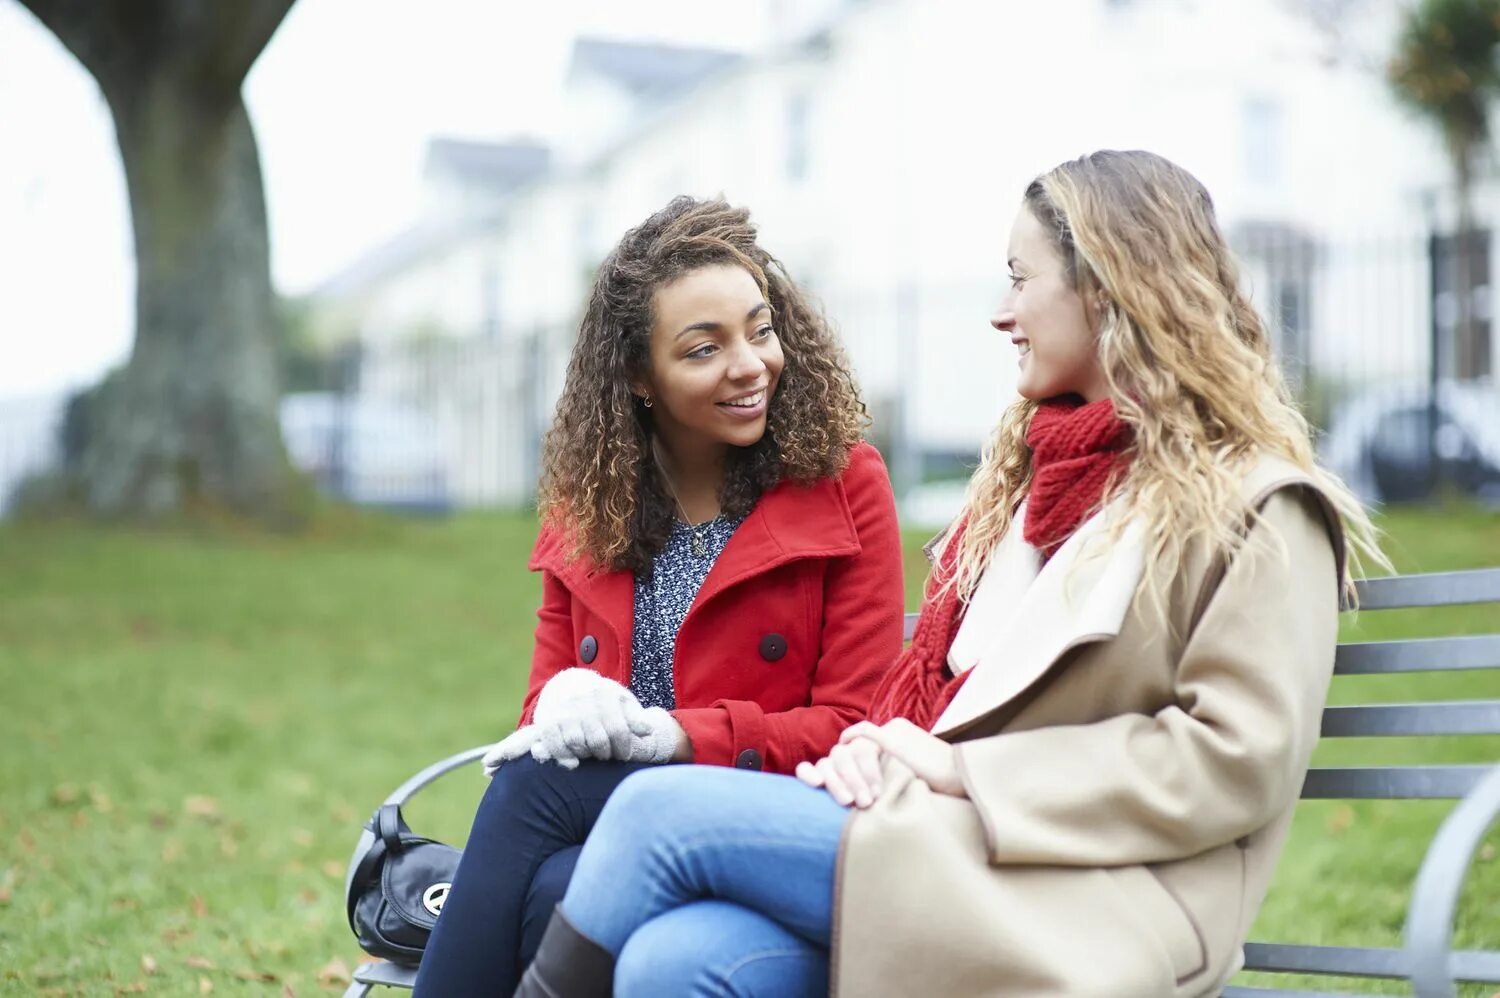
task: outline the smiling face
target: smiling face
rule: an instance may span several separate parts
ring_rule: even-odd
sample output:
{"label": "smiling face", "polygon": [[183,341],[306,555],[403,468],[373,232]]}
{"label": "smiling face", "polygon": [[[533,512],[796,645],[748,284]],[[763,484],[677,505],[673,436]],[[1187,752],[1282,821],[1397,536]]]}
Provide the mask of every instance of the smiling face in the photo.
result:
{"label": "smiling face", "polygon": [[697,268],[656,289],[652,302],[653,323],[649,345],[650,369],[636,390],[651,397],[654,425],[668,451],[679,461],[714,455],[728,446],[750,447],[765,434],[768,409],[785,362],[769,306],[752,275],[738,265],[724,264]]}
{"label": "smiling face", "polygon": [[1107,396],[1108,389],[1083,300],[1073,286],[1066,265],[1049,234],[1030,209],[1023,205],[1013,224],[1007,252],[1011,286],[990,324],[1009,336],[1020,352],[1019,393],[1027,399],[1042,400],[1073,393],[1091,402]]}

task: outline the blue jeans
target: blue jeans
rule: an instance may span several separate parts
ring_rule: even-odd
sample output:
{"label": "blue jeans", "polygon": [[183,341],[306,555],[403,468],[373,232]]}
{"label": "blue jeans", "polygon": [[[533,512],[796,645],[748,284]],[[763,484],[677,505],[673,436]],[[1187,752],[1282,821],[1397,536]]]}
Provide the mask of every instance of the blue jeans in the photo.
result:
{"label": "blue jeans", "polygon": [[616,956],[615,996],[791,996],[827,994],[835,862],[847,811],[822,790],[809,787],[790,777],[707,766],[668,766],[639,772],[623,782],[605,807],[582,852],[561,909],[576,928]]}
{"label": "blue jeans", "polygon": [[503,765],[492,779],[477,810],[454,881],[424,953],[416,984],[416,995],[440,998],[463,998],[512,994],[571,878],[581,847],[609,797],[626,777],[648,766],[639,763],[585,762],[573,771],[526,756]]}

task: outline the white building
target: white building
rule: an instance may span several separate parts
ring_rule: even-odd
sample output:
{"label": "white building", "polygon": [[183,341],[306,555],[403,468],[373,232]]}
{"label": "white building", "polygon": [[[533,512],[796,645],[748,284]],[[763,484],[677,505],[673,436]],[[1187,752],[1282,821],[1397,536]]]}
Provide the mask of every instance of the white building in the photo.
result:
{"label": "white building", "polygon": [[[958,0],[828,0],[783,5],[785,31],[768,49],[746,55],[580,39],[568,81],[567,112],[543,153],[536,145],[493,147],[493,163],[469,149],[470,185],[449,183],[429,222],[354,266],[317,295],[329,336],[359,336],[376,355],[413,340],[489,338],[498,369],[470,381],[497,395],[486,404],[448,394],[452,425],[501,412],[503,433],[453,432],[484,444],[452,444],[456,466],[497,462],[472,447],[503,447],[505,468],[462,491],[462,501],[515,501],[528,493],[535,440],[553,400],[592,268],[623,231],[679,193],[719,194],[753,209],[765,245],[820,297],[846,339],[882,432],[904,425],[894,457],[898,478],[910,482],[918,452],[973,453],[1013,393],[1014,352],[986,323],[1004,289],[1004,245],[1020,194],[1031,177],[1062,160],[1096,148],[1150,148],[1188,167],[1212,190],[1226,230],[1316,248],[1319,270],[1248,260],[1247,275],[1267,312],[1289,322],[1289,349],[1311,359],[1364,350],[1369,378],[1410,371],[1425,361],[1426,258],[1409,252],[1373,283],[1341,247],[1363,233],[1421,232],[1429,212],[1444,212],[1446,166],[1435,138],[1396,108],[1378,71],[1398,13],[1393,0],[1349,2],[1351,33],[1337,55],[1315,23],[1281,0],[1055,0],[1047,4]],[[434,171],[442,178],[458,146],[434,149]]]}

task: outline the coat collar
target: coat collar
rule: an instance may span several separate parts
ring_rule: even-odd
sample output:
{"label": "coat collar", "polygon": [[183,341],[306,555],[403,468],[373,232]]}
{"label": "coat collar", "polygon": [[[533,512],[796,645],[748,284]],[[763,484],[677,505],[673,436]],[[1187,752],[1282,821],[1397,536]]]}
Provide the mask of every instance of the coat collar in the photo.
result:
{"label": "coat collar", "polygon": [[[795,560],[849,556],[862,550],[842,480],[824,478],[806,486],[784,481],[765,492],[728,541],[703,584],[693,604],[694,609],[741,582]],[[533,571],[546,570],[559,579],[571,593],[614,628],[618,639],[628,638],[632,631],[634,576],[630,571],[611,570],[586,559],[569,557],[570,543],[564,532],[544,525],[527,566]]]}
{"label": "coat collar", "polygon": [[[1082,645],[1117,638],[1146,568],[1145,532],[1139,522],[1126,523],[1117,539],[1107,537],[1119,508],[1114,503],[1087,520],[1044,565],[1037,550],[1024,542],[1024,503],[996,549],[986,573],[1000,571],[1004,610],[986,628],[981,655],[965,681],[934,726],[934,734],[946,735],[1005,706],[1039,680],[1065,652]],[[1344,564],[1344,540],[1338,516],[1327,498],[1304,471],[1282,458],[1265,456],[1247,468],[1239,489],[1248,509],[1258,509],[1272,493],[1292,485],[1306,488],[1319,500],[1332,540],[1341,578]]]}
{"label": "coat collar", "polygon": [[1116,511],[1108,506],[1084,522],[1045,564],[1038,550],[1024,541],[1024,504],[997,546],[985,574],[998,571],[1003,613],[986,626],[980,658],[932,730],[941,736],[1003,706],[1033,684],[1066,650],[1084,644],[1117,637],[1145,568],[1145,550],[1137,524],[1128,524],[1114,543],[1105,539]]}

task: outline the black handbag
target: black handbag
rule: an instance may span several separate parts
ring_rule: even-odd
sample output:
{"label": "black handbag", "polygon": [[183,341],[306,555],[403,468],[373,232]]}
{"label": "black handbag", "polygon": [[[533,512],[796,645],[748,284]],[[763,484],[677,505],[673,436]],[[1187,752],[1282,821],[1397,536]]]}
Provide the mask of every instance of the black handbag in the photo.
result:
{"label": "black handbag", "polygon": [[346,902],[349,924],[361,948],[368,954],[399,964],[414,966],[419,963],[458,866],[462,850],[412,833],[396,803],[381,804],[365,827],[370,842],[352,862],[346,886]]}

